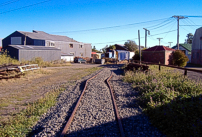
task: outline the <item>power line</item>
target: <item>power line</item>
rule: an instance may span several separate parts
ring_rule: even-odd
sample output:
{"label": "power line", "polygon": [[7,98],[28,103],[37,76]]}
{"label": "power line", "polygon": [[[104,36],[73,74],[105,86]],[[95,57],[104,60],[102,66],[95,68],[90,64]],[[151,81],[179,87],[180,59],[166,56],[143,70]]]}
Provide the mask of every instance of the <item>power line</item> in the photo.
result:
{"label": "power line", "polygon": [[16,2],[20,0],[11,0],[0,4],[0,6],[3,6],[11,4]]}
{"label": "power line", "polygon": [[50,0],[47,0],[33,4],[22,7],[11,10],[5,11],[6,12],[1,12],[0,14],[2,14],[10,12],[15,11],[26,8],[30,7],[44,3],[49,2],[47,1],[52,1]]}
{"label": "power line", "polygon": [[[113,41],[109,42],[97,43],[92,43],[95,44],[102,44],[113,43],[126,41],[129,39],[125,40],[127,39],[124,40],[116,41],[111,42]],[[150,37],[163,34],[173,32],[177,30],[170,30],[172,31],[163,32],[158,34],[151,35],[148,37],[152,36]],[[137,38],[132,38],[134,39],[130,39],[132,40],[139,39]],[[140,37],[141,39],[146,37]]]}
{"label": "power line", "polygon": [[172,20],[171,20],[167,23],[162,25],[155,28],[149,30],[159,29],[158,28],[164,27],[174,21]]}
{"label": "power line", "polygon": [[91,29],[82,30],[70,31],[56,32],[51,32],[54,33],[74,33],[81,32],[90,31],[94,31],[108,29],[117,28],[129,26],[133,26],[134,25],[148,23],[158,21],[163,20],[168,18],[164,18],[162,19],[154,20],[142,22],[135,23],[123,25],[120,25],[108,27],[99,28]]}

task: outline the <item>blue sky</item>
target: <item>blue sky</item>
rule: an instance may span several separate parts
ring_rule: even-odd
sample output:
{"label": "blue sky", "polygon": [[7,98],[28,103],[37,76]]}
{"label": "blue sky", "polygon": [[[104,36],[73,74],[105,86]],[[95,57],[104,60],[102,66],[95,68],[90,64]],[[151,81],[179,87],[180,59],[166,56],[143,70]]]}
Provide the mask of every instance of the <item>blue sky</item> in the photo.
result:
{"label": "blue sky", "polygon": [[[118,44],[124,44],[125,41],[130,40],[134,40],[138,45],[138,30],[140,30],[141,40],[141,45],[145,46],[145,40],[144,38],[145,32],[142,28],[146,28],[150,30],[151,36],[148,35],[147,42],[148,48],[159,44],[158,38],[162,38],[161,45],[169,46],[168,42],[173,42],[172,46],[177,43],[177,20],[171,17],[175,15],[202,16],[202,12],[201,8],[202,4],[202,0],[186,0],[182,1],[170,0],[45,0],[37,0],[33,1],[21,0],[1,0],[0,5],[0,38],[4,38],[16,30],[26,31],[30,32],[33,30],[37,30],[44,31],[51,34],[61,35],[65,35],[76,40],[81,42],[92,43],[92,46],[96,46],[97,49],[101,49],[107,45]],[[180,43],[183,43],[188,33],[194,33],[196,29],[201,26],[180,26]],[[202,25],[202,18],[197,17],[189,17],[180,21],[180,25]],[[140,24],[133,24],[138,23]],[[133,25],[126,25],[131,24]]]}

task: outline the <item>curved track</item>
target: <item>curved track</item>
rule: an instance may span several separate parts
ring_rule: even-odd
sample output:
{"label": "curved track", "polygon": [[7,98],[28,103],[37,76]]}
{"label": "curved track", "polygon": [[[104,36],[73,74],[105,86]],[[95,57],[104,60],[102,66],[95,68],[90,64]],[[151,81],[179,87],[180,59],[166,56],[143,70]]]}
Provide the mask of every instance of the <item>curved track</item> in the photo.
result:
{"label": "curved track", "polygon": [[[109,135],[118,136],[116,135],[124,137],[124,133],[123,128],[116,103],[115,100],[111,86],[109,81],[112,77],[112,73],[111,71],[107,71],[104,69],[105,70],[101,71],[97,74],[86,81],[85,86],[80,96],[76,105],[61,134],[61,137],[66,136],[71,132],[70,130],[71,124],[73,127],[74,122],[78,119],[79,121],[79,115],[74,119],[76,113],[78,108],[83,106],[84,104],[85,109],[80,109],[81,112],[77,114],[84,115],[82,111],[88,109],[85,105],[89,105],[93,106],[92,110],[91,115],[98,116],[104,112],[109,114],[104,114],[103,118],[104,117],[109,119],[110,120],[106,120],[107,122],[117,120],[116,125],[112,125],[111,131],[116,130],[114,133],[110,133]],[[88,121],[92,121],[84,117],[85,118],[80,121]],[[100,118],[95,118],[95,119],[103,121],[106,121]],[[89,100],[89,98],[90,97],[91,102],[90,100],[90,103],[85,100]],[[86,93],[88,97],[83,97],[85,96],[84,94]],[[114,116],[116,116],[114,119],[110,118]],[[108,109],[110,111],[105,111],[105,109]],[[101,106],[106,103],[106,106]],[[100,109],[100,107],[103,107],[104,109]],[[109,86],[106,86],[106,82],[107,84]],[[113,110],[115,112],[110,112]],[[119,132],[118,129],[117,129],[119,126]],[[107,92],[111,91],[110,92],[110,93]],[[89,122],[86,123],[89,124]],[[101,103],[104,102],[103,104]],[[95,115],[93,114],[96,113]]]}

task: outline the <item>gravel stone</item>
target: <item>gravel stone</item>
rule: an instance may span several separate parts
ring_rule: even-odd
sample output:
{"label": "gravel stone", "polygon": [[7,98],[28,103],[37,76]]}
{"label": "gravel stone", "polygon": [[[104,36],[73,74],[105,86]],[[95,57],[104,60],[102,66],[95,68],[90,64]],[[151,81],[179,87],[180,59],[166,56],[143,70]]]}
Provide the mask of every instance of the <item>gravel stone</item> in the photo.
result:
{"label": "gravel stone", "polygon": [[[121,117],[125,135],[127,137],[138,136],[142,137],[149,136],[165,136],[149,123],[149,119],[143,114],[141,109],[138,105],[134,105],[135,100],[138,95],[138,91],[134,91],[129,83],[124,83],[122,80],[122,71],[116,64],[112,67],[105,68],[101,70],[103,70],[96,78],[92,79],[88,85],[84,95],[70,127],[68,131],[67,137],[85,136],[110,136],[115,137],[120,136],[118,125],[116,120],[113,106],[109,89],[105,81],[110,75],[112,71],[113,75],[111,82],[113,90],[114,88],[114,93],[120,116]],[[46,136],[54,136],[59,137],[72,112],[81,93],[84,87],[85,81],[93,76],[98,73],[98,71],[95,73],[85,77],[80,80],[74,81],[68,85],[66,90],[61,93],[55,106],[51,107],[49,111],[46,114],[42,115],[40,119],[32,129],[32,131],[29,136],[37,137]]]}

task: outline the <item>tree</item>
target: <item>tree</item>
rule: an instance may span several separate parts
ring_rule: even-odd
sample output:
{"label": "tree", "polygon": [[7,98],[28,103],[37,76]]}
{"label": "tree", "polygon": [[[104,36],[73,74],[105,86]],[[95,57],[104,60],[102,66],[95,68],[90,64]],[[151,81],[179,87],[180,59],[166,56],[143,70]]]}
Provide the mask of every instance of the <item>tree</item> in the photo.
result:
{"label": "tree", "polygon": [[95,48],[95,47],[94,45],[92,51],[93,52],[101,52],[99,51]]}
{"label": "tree", "polygon": [[134,51],[139,48],[138,47],[138,46],[135,41],[129,40],[126,42],[124,43],[126,44],[124,44],[126,48],[130,51]]}
{"label": "tree", "polygon": [[173,64],[181,67],[187,66],[186,65],[189,60],[188,58],[183,51],[179,50],[176,50],[173,54]]}
{"label": "tree", "polygon": [[107,44],[105,47],[101,49],[103,53],[106,53],[106,48],[107,50],[108,46]]}
{"label": "tree", "polygon": [[116,46],[115,45],[111,45],[107,48],[114,50],[116,49]]}
{"label": "tree", "polygon": [[192,33],[188,33],[186,37],[187,37],[186,42],[188,44],[192,44],[193,38],[193,34]]}

